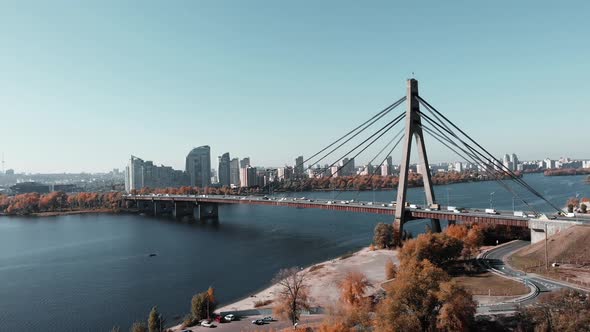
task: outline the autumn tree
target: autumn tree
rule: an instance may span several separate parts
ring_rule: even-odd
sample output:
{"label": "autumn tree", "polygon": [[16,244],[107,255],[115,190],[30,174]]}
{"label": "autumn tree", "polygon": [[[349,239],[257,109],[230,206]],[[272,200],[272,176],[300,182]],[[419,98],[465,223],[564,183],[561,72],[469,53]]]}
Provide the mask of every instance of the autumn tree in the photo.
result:
{"label": "autumn tree", "polygon": [[484,236],[483,231],[478,225],[458,225],[454,224],[449,226],[445,231],[446,235],[461,241],[463,244],[463,249],[461,255],[466,258],[470,258],[476,253],[478,249],[483,243]]}
{"label": "autumn tree", "polygon": [[463,249],[463,243],[458,239],[451,237],[444,233],[429,233],[420,235],[415,239],[411,239],[405,242],[399,253],[399,259],[403,266],[405,262],[414,260],[421,261],[425,259],[440,267],[445,263],[456,259],[460,256]]}
{"label": "autumn tree", "polygon": [[193,321],[198,321],[210,317],[213,312],[215,311],[216,305],[213,288],[210,287],[207,291],[194,295],[191,301],[191,315]]}
{"label": "autumn tree", "polygon": [[135,322],[130,329],[130,332],[148,332],[148,330],[144,322]]}
{"label": "autumn tree", "polygon": [[207,314],[207,319],[210,319],[210,315],[214,310],[216,306],[215,299],[215,293],[214,289],[211,285],[206,292]]}
{"label": "autumn tree", "polygon": [[552,293],[543,298],[537,304],[519,309],[519,328],[523,331],[590,331],[590,302],[589,295],[584,293],[565,289],[558,292]]}
{"label": "autumn tree", "polygon": [[386,280],[394,279],[396,277],[397,273],[397,267],[393,261],[393,260],[390,259],[389,261],[388,259],[385,265],[385,270]]}
{"label": "autumn tree", "polygon": [[396,278],[388,285],[386,299],[381,302],[377,309],[375,323],[375,331],[380,332],[411,331],[432,331],[436,330],[449,331],[468,331],[473,321],[476,305],[469,293],[460,287],[451,282],[448,274],[439,267],[425,259],[420,261],[412,259],[403,262]]}
{"label": "autumn tree", "polygon": [[274,311],[276,315],[290,320],[294,324],[298,322],[301,312],[310,309],[310,303],[309,288],[305,283],[306,277],[305,273],[301,272],[295,267],[287,269],[283,269],[279,271],[273,280],[273,283],[278,284],[279,289],[276,295]]}
{"label": "autumn tree", "polygon": [[374,239],[373,241],[376,247],[380,249],[388,248],[392,246],[394,238],[393,237],[393,226],[389,224],[383,223],[379,223],[375,226],[374,233]]}

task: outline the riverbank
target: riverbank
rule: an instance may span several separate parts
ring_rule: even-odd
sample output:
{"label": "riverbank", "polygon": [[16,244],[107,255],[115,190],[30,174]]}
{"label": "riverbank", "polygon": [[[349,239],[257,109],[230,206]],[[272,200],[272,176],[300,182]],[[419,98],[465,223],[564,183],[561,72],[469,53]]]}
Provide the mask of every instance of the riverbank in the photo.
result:
{"label": "riverbank", "polygon": [[[381,283],[386,280],[385,271],[385,265],[388,260],[393,260],[396,265],[399,265],[398,254],[398,250],[371,250],[367,247],[352,254],[347,254],[340,257],[315,264],[304,269],[300,272],[306,274],[306,283],[310,288],[310,295],[312,299],[312,307],[318,307],[327,308],[334,305],[339,299],[340,294],[339,283],[343,279],[347,272],[357,270],[365,274],[370,285],[366,295],[371,295],[377,292],[380,288]],[[272,301],[264,306],[256,306],[257,301],[262,303],[274,300],[275,296],[279,289],[279,285],[275,284],[263,290],[238,301],[225,305],[217,309],[217,312],[227,312],[240,311],[265,308],[272,308]],[[172,331],[181,331],[181,325],[172,327]]]}
{"label": "riverbank", "polygon": [[125,212],[117,209],[103,208],[98,209],[88,209],[78,210],[58,211],[54,211],[40,212],[23,215],[15,215],[3,213],[0,216],[5,216],[10,217],[8,216],[31,217],[51,217],[71,215],[84,214],[93,214],[97,213],[106,214],[112,214]]}

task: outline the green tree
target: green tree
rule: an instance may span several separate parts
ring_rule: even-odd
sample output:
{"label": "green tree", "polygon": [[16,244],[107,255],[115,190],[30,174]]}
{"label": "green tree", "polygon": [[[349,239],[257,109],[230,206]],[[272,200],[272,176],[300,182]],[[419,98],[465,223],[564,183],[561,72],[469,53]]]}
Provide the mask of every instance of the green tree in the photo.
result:
{"label": "green tree", "polygon": [[206,294],[204,293],[200,293],[195,295],[194,295],[191,301],[191,314],[194,320],[199,320],[203,319],[207,317],[206,306]]}
{"label": "green tree", "polygon": [[162,323],[161,321],[161,317],[157,309],[157,306],[154,306],[151,311],[148,318],[148,324],[149,332],[160,332]]}
{"label": "green tree", "polygon": [[375,226],[374,233],[374,238],[373,242],[374,242],[376,247],[380,249],[388,248],[393,245],[393,226],[389,224],[383,223],[379,223]]}
{"label": "green tree", "polygon": [[587,205],[582,203],[580,206],[581,212],[583,213],[587,213]]}

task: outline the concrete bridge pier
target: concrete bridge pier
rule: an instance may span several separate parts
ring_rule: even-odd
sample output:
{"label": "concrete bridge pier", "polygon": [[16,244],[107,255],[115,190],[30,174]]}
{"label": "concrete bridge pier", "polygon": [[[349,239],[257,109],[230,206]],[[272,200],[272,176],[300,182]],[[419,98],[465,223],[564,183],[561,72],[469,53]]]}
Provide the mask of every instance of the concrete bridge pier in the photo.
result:
{"label": "concrete bridge pier", "polygon": [[153,210],[154,217],[155,216],[161,216],[159,215],[169,214],[167,215],[173,214],[174,207],[173,203],[172,203],[168,201],[153,201],[154,212]]}
{"label": "concrete bridge pier", "polygon": [[124,200],[123,205],[124,208],[129,209],[130,209],[137,206],[137,201],[128,200]]}
{"label": "concrete bridge pier", "polygon": [[150,215],[154,213],[154,202],[152,201],[137,200],[137,207],[140,213],[148,214]]}
{"label": "concrete bridge pier", "polygon": [[550,237],[566,229],[575,225],[575,223],[564,221],[548,220],[536,219],[534,220],[529,220],[529,225],[531,236],[531,244],[538,243],[536,242],[544,241],[546,236]]}
{"label": "concrete bridge pier", "polygon": [[218,209],[218,204],[214,203],[202,203],[198,205],[198,215],[200,220],[203,221],[209,219],[218,220],[219,216]]}
{"label": "concrete bridge pier", "polygon": [[193,202],[184,202],[174,201],[173,211],[172,212],[173,216],[177,219],[181,219],[185,217],[189,217],[190,219],[194,219],[194,215],[195,205]]}
{"label": "concrete bridge pier", "polygon": [[431,229],[433,233],[438,233],[442,232],[440,221],[439,219],[431,219]]}

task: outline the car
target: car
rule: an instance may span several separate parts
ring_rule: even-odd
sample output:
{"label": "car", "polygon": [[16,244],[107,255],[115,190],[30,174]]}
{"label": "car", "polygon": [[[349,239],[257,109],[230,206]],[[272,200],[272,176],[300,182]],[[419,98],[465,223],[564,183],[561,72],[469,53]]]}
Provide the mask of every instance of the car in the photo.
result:
{"label": "car", "polygon": [[272,316],[267,316],[261,319],[264,321],[267,322],[275,321],[274,320]]}
{"label": "car", "polygon": [[266,323],[261,319],[255,319],[257,320],[253,320],[252,323],[252,324],[259,325],[263,325]]}
{"label": "car", "polygon": [[224,319],[228,321],[234,321],[236,318],[234,314],[229,314],[225,316],[224,315]]}
{"label": "car", "polygon": [[211,321],[205,320],[203,320],[200,324],[201,326],[206,327],[214,327],[214,326]]}
{"label": "car", "polygon": [[368,202],[367,205],[373,205],[373,202]]}

